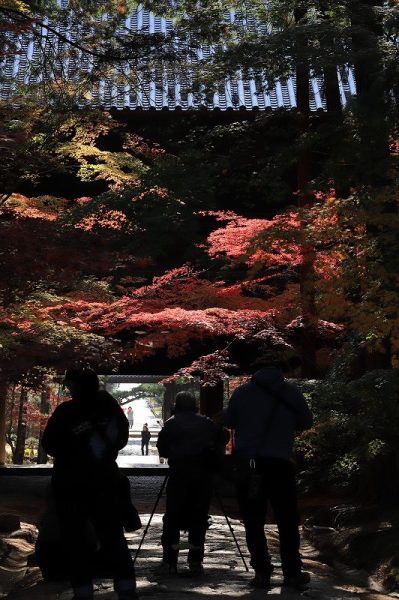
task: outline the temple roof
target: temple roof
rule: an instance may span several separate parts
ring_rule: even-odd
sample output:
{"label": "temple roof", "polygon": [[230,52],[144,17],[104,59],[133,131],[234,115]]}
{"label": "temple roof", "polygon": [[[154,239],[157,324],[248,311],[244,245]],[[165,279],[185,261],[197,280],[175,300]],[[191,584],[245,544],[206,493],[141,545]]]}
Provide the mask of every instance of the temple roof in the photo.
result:
{"label": "temple roof", "polygon": [[[238,75],[234,78],[228,79],[214,92],[206,94],[193,93],[185,82],[184,77],[171,67],[145,68],[132,63],[131,68],[135,81],[128,84],[120,78],[105,77],[93,83],[85,96],[85,103],[91,106],[121,110],[143,110],[172,111],[204,108],[210,110],[245,110],[292,109],[296,107],[296,82],[294,76],[278,80],[269,81],[266,73],[257,74],[256,77],[242,78]],[[17,53],[0,61],[0,99],[5,100],[9,98],[16,84],[24,84],[33,85],[43,78],[39,65],[44,43],[55,49],[62,49],[62,43],[55,34],[46,29],[44,41],[38,36],[25,34],[17,39]],[[124,24],[126,31],[154,34],[168,33],[173,27],[173,20],[157,16],[139,5]],[[91,66],[89,57],[76,54],[73,58],[64,57],[62,64],[55,59],[53,68],[64,81],[75,82],[80,73],[90,73]],[[345,106],[349,98],[356,93],[356,88],[352,68],[337,69],[337,77],[342,105]],[[319,77],[311,77],[309,82],[310,100],[311,111],[325,110],[326,106],[323,80]],[[198,60],[207,57],[212,50],[208,47],[203,47],[198,53]],[[62,29],[61,34],[76,42],[76,33]],[[231,13],[226,13],[227,18],[233,18]],[[65,0],[57,0],[61,4]]]}

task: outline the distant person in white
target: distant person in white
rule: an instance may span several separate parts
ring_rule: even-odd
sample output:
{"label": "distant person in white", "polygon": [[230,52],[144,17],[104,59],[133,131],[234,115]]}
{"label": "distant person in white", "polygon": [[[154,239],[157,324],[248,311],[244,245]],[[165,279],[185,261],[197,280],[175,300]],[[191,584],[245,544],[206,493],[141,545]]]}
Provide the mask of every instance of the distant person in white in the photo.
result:
{"label": "distant person in white", "polygon": [[134,420],[134,416],[133,411],[131,406],[129,406],[127,412],[127,416],[129,424],[129,429],[131,429],[133,428]]}

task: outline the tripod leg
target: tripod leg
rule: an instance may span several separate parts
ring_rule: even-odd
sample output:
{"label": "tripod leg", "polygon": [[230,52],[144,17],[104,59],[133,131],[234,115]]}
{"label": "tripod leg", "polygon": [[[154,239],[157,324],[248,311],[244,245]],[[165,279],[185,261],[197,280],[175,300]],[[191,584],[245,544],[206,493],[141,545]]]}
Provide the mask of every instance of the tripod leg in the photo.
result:
{"label": "tripod leg", "polygon": [[239,554],[244,565],[246,572],[250,572],[247,564],[243,555],[237,539],[235,535],[234,530],[231,524],[227,514],[221,498],[217,491],[215,489],[215,495],[218,501],[221,508],[234,541],[237,548]]}
{"label": "tripod leg", "polygon": [[157,496],[152,512],[148,521],[137,549],[133,560],[133,564],[135,564],[137,558],[142,545],[152,520],[154,514],[158,505],[159,501],[162,496],[166,483],[168,479],[169,475],[166,475]]}

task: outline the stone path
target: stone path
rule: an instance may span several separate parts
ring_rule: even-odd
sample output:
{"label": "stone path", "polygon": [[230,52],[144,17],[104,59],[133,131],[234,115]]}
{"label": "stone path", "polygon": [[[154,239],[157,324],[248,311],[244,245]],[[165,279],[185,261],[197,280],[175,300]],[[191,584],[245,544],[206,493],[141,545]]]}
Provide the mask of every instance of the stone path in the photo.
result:
{"label": "stone path", "polygon": [[[134,423],[133,427],[130,431],[129,439],[127,445],[119,453],[117,461],[120,467],[129,467],[137,465],[159,464],[160,462],[156,445],[157,437],[161,427],[160,423],[152,411],[149,402],[145,397],[122,405],[126,413],[128,407],[131,406],[134,414]],[[142,456],[141,451],[141,431],[144,423],[147,423],[152,435],[149,446],[149,456]]]}
{"label": "stone path", "polygon": [[128,407],[131,406],[133,410],[134,418],[134,423],[132,431],[137,433],[141,432],[144,423],[148,423],[147,424],[151,432],[156,432],[160,430],[160,424],[157,419],[152,410],[149,400],[145,397],[139,399],[123,405],[123,409],[127,410]]}
{"label": "stone path", "polygon": [[[155,574],[161,559],[160,539],[162,520],[161,514],[156,514],[152,522],[136,563],[139,596],[146,600],[232,600],[238,598],[244,600],[258,600],[267,596],[270,600],[280,598],[295,600],[301,597],[313,600],[388,600],[391,596],[381,594],[368,588],[367,576],[349,570],[339,573],[327,566],[321,561],[317,552],[311,545],[304,541],[301,549],[305,569],[312,573],[312,581],[307,590],[301,593],[281,587],[282,575],[278,555],[278,538],[275,526],[267,526],[268,537],[276,568],[272,579],[273,589],[269,592],[251,589],[250,582],[253,573],[245,571],[224,517],[214,515],[207,537],[204,577],[196,579],[186,577],[185,557],[186,551],[181,551],[179,576],[172,578],[161,578]],[[71,600],[73,594],[66,583],[45,583],[38,581],[31,588],[15,592],[9,596],[9,600]],[[116,600],[111,581],[96,582],[95,598],[103,600]],[[246,550],[243,527],[239,521],[233,520],[231,522],[240,545],[246,556]],[[134,554],[143,533],[127,534],[129,546]],[[147,523],[148,515],[142,515],[143,524]],[[38,573],[32,572],[32,582],[38,577]]]}

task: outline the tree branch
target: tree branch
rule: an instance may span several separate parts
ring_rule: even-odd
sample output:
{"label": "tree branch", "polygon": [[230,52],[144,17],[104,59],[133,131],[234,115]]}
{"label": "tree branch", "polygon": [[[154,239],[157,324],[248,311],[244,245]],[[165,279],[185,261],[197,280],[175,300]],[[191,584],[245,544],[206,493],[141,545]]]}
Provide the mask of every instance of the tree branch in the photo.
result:
{"label": "tree branch", "polygon": [[[84,53],[91,55],[101,61],[110,62],[121,62],[132,58],[131,54],[111,54],[97,52],[88,47],[70,39],[59,31],[54,27],[45,23],[41,20],[31,16],[26,15],[20,11],[6,7],[0,7],[0,14],[3,13],[7,14],[21,22],[30,22],[35,35],[39,34],[35,29],[35,24],[58,37],[58,39],[72,47]],[[151,44],[152,48],[148,49],[140,54],[141,57],[147,57],[152,51],[157,50],[169,41],[167,36],[158,34],[151,37]],[[127,52],[132,49],[126,48]],[[137,36],[137,38],[142,38],[142,36]]]}

